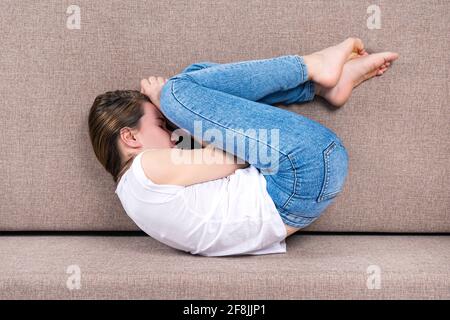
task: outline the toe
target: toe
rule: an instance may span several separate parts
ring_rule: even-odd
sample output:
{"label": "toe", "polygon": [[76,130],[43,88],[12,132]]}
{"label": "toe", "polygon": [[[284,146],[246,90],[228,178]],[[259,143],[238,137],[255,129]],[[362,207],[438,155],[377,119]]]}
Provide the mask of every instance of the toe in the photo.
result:
{"label": "toe", "polygon": [[383,55],[383,57],[386,63],[389,62],[390,64],[390,62],[395,60],[399,57],[398,53],[392,52],[384,52]]}
{"label": "toe", "polygon": [[377,70],[376,73],[377,76],[379,76],[383,74],[385,72],[382,70]]}

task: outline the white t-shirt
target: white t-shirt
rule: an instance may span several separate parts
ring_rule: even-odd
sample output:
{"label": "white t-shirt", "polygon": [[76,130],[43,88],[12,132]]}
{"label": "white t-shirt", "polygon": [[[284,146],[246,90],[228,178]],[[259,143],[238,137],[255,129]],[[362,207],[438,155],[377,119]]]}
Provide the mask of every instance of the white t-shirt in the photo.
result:
{"label": "white t-shirt", "polygon": [[207,256],[221,256],[225,255],[286,253],[286,229],[272,199],[266,189],[266,180],[257,168],[251,165],[247,168],[239,169],[229,176],[222,178],[188,186],[184,186],[161,184],[155,184],[145,175],[141,163],[142,151],[133,160],[132,164],[122,176],[115,190],[127,215],[135,222],[140,229],[155,239],[173,248],[196,254]]}

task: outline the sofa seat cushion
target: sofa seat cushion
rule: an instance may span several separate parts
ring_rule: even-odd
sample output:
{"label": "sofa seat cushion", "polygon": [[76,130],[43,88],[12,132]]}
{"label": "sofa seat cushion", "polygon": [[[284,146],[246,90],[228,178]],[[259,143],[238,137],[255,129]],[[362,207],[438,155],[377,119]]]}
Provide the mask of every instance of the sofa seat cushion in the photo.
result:
{"label": "sofa seat cushion", "polygon": [[299,233],[287,238],[287,253],[255,256],[204,257],[191,255],[171,248],[139,233],[122,235],[2,235],[0,243],[0,299],[70,299],[74,298],[109,299],[339,299],[365,298],[370,299],[450,299],[450,235],[343,235]]}

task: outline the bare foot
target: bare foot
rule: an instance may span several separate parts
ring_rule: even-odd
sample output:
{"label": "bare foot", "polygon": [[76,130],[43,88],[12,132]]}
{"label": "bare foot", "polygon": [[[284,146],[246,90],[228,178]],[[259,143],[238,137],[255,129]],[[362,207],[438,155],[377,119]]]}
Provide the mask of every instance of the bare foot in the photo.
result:
{"label": "bare foot", "polygon": [[332,88],[326,88],[316,83],[315,90],[317,95],[321,96],[334,106],[340,106],[344,105],[351,95],[353,89],[364,81],[376,76],[380,76],[385,72],[392,62],[398,58],[398,54],[394,52],[382,52],[380,53],[368,54],[356,59],[351,59],[344,65],[341,77],[336,85]]}
{"label": "bare foot", "polygon": [[353,38],[351,37],[338,44],[314,53],[303,57],[308,70],[308,80],[311,80],[319,84],[324,87],[329,88],[334,87],[337,83],[341,75],[343,67],[349,58],[352,60],[358,55],[363,55],[365,53],[363,42],[358,38]]}

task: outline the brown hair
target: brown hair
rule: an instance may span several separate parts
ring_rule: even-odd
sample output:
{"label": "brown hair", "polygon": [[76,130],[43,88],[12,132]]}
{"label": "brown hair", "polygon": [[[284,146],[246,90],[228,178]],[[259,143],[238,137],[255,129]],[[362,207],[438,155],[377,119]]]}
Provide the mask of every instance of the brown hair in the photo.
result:
{"label": "brown hair", "polygon": [[102,165],[113,177],[114,183],[118,181],[124,168],[126,168],[134,156],[127,160],[122,167],[118,144],[119,133],[122,127],[138,128],[140,119],[144,113],[142,106],[142,102],[150,102],[150,98],[136,90],[117,90],[111,91],[98,95],[95,99],[88,116],[88,122],[90,139],[96,156],[98,160]]}

